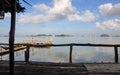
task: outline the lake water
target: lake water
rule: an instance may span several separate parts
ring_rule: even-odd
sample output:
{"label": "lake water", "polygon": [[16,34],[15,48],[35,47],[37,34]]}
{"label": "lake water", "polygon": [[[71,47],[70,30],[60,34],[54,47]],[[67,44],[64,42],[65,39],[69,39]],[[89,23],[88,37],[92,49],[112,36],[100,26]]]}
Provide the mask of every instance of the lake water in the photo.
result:
{"label": "lake water", "polygon": [[[72,53],[73,57],[73,62],[78,63],[85,63],[102,62],[114,62],[114,48],[106,47],[88,47],[84,46],[82,47],[78,46],[74,46],[73,49],[73,55]],[[31,37],[16,37],[16,41],[15,42],[30,41],[34,40],[35,41],[40,41],[45,42],[49,40],[51,40],[53,44],[61,44],[76,43],[80,43],[87,44],[85,43],[100,44],[120,44],[120,37],[33,37],[35,38]],[[30,61],[48,62],[69,62],[69,49],[71,48],[67,47],[59,47],[43,48],[35,48],[31,47],[30,50]],[[15,52],[15,61],[24,61],[24,53],[25,49],[17,52]],[[0,37],[0,43],[8,43],[8,37]],[[0,60],[9,60],[8,53],[7,55],[2,56],[1,55]],[[117,49],[120,50],[120,48]],[[120,55],[118,56],[120,57]],[[120,58],[118,59],[120,60]],[[120,51],[119,52],[120,54]]]}

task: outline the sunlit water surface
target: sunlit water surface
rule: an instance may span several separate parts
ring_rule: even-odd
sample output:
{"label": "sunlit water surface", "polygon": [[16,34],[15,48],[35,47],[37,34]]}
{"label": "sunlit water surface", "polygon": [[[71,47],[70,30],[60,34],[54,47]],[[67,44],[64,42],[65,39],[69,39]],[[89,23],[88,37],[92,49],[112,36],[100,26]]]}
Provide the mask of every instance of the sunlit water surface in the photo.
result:
{"label": "sunlit water surface", "polygon": [[[114,48],[106,47],[91,47],[81,46],[83,47],[78,46],[74,46],[73,48],[73,52],[72,56],[73,56],[72,58],[73,62],[78,63],[85,63],[102,62],[114,62]],[[76,43],[80,43],[87,44],[85,43],[100,44],[120,44],[120,37],[16,37],[15,41],[16,43],[18,42],[29,41],[46,42],[50,40],[51,40],[53,44],[61,44]],[[30,61],[48,62],[69,62],[69,52],[70,48],[68,47],[58,47],[42,48],[35,48],[31,47],[30,50]],[[15,60],[18,61],[24,61],[24,56],[25,52],[24,54],[25,49],[20,51],[15,52]],[[0,37],[0,43],[8,43],[8,37]],[[0,60],[9,60],[9,55],[8,54],[6,55],[2,56],[1,55]],[[120,48],[117,49],[120,50]],[[118,56],[120,57],[120,55]],[[118,59],[120,60],[120,58]],[[120,51],[119,52],[120,54]]]}

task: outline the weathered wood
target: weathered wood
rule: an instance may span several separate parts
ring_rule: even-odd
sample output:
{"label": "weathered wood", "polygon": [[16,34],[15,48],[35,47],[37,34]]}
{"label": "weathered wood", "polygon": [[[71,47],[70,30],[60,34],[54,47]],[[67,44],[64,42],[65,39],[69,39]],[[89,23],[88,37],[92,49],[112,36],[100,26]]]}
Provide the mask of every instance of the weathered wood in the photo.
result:
{"label": "weathered wood", "polygon": [[[46,46],[55,46],[53,47],[62,46],[71,46],[69,45],[78,46],[89,46],[102,47],[114,47],[115,46],[120,47],[120,44],[90,44],[92,43],[85,44],[73,43],[69,44],[42,44],[44,45],[40,44],[38,45],[26,44],[14,44],[17,45],[23,45],[36,46],[41,46],[39,47],[43,46],[41,47]],[[0,45],[8,45],[10,44],[4,43],[0,43]]]}
{"label": "weathered wood", "polygon": [[[88,71],[87,73],[87,70],[83,64],[76,64],[62,63],[37,63],[31,62],[27,63],[27,64],[23,62],[20,62],[16,63],[15,61],[15,75],[87,75]],[[8,65],[7,65],[3,63],[4,64],[0,64],[1,69],[0,67],[0,75],[7,75],[9,74],[5,74],[5,73],[8,73],[7,69],[8,71]],[[4,74],[2,73],[1,72],[5,72],[4,73]]]}
{"label": "weathered wood", "polygon": [[[15,62],[15,75],[120,75],[120,63],[116,64],[114,63],[109,64],[111,63],[106,64],[108,63],[105,64],[101,63],[102,64],[98,63],[100,64],[94,63],[90,64],[89,62],[89,64],[73,63],[72,64],[68,63],[53,63],[43,62],[45,63],[39,62],[30,62],[26,64],[26,63],[22,61],[23,62]],[[9,71],[8,66],[9,68],[8,62],[6,62],[2,61],[1,63],[0,61],[0,75],[8,75],[8,69]]]}
{"label": "weathered wood", "polygon": [[[36,46],[40,46],[55,46],[53,47],[60,46],[71,46],[69,45],[78,46],[89,46],[102,47],[114,47],[115,46],[120,47],[120,45],[118,44],[82,44],[72,43],[70,44],[51,44],[39,45]],[[33,46],[35,45],[30,45]]]}
{"label": "weathered wood", "polygon": [[30,53],[29,55],[30,51],[29,53],[30,49],[29,44],[26,48],[25,55],[25,62],[29,62],[29,57]]}
{"label": "weathered wood", "polygon": [[[7,54],[11,51],[8,49],[6,50],[1,50],[0,52],[0,56],[3,55]],[[14,48],[14,51],[18,51],[26,48],[26,46],[21,46]]]}
{"label": "weathered wood", "polygon": [[114,46],[115,56],[115,63],[118,63],[118,50],[117,46]]}
{"label": "weathered wood", "polygon": [[70,48],[69,59],[69,63],[72,63],[72,50],[73,46],[71,45],[70,44]]}
{"label": "weathered wood", "polygon": [[16,17],[16,0],[11,0],[11,24],[9,36],[9,48],[10,48],[9,61],[10,61],[9,64],[10,68],[9,66],[10,75],[14,75],[14,45],[15,31]]}

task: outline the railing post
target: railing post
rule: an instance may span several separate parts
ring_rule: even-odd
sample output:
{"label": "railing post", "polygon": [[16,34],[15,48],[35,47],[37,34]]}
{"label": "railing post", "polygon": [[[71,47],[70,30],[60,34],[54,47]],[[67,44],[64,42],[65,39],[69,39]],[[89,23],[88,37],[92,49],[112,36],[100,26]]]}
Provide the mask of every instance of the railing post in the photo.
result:
{"label": "railing post", "polygon": [[117,46],[114,46],[115,56],[115,63],[118,63],[118,50]]}
{"label": "railing post", "polygon": [[27,45],[25,53],[25,62],[29,62],[29,55],[30,51],[29,53],[30,49],[30,47],[31,46]]}
{"label": "railing post", "polygon": [[72,51],[73,45],[71,43],[70,47],[69,58],[69,63],[72,63]]}

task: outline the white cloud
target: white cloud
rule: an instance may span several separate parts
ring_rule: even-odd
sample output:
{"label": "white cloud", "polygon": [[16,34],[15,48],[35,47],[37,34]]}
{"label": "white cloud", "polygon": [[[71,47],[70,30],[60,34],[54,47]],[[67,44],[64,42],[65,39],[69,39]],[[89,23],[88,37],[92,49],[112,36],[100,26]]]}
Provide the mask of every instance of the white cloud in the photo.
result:
{"label": "white cloud", "polygon": [[97,20],[96,19],[96,18],[93,14],[93,13],[88,10],[85,11],[83,16],[79,16],[78,14],[68,15],[68,19],[71,21],[78,21],[89,22]]}
{"label": "white cloud", "polygon": [[53,2],[53,6],[51,7],[44,4],[39,4],[38,6],[38,4],[33,6],[33,8],[42,12],[43,13],[32,14],[28,13],[30,14],[21,15],[19,18],[18,23],[22,24],[31,23],[42,23],[52,21],[64,19],[67,19],[71,21],[75,21],[78,20],[76,21],[90,22],[95,20],[95,15],[94,17],[93,13],[88,10],[85,11],[83,15],[83,16],[78,15],[79,10],[78,12],[77,10],[72,4],[71,0],[54,0]]}
{"label": "white cloud", "polygon": [[120,3],[113,5],[110,3],[106,3],[108,4],[104,4],[99,6],[99,10],[101,14],[108,17],[120,15]]}
{"label": "white cloud", "polygon": [[47,15],[41,15],[43,14],[35,15],[28,14],[24,15],[21,15],[19,21],[17,23],[21,24],[32,23],[42,23],[52,21],[58,19],[56,15],[49,15],[45,16]]}
{"label": "white cloud", "polygon": [[9,13],[5,13],[5,18],[10,18],[11,16],[11,14]]}
{"label": "white cloud", "polygon": [[105,21],[102,23],[97,22],[96,25],[96,27],[101,28],[99,29],[105,30],[105,28],[107,28],[111,30],[120,30],[120,20],[116,19],[115,20],[111,20]]}
{"label": "white cloud", "polygon": [[64,15],[71,14],[76,12],[75,7],[72,6],[71,1],[72,0],[54,0],[53,8],[51,8],[48,12],[47,10],[47,14],[59,14]]}
{"label": "white cloud", "polygon": [[49,7],[47,5],[43,4],[36,4],[38,5],[34,5],[33,8],[37,10],[44,11],[50,10],[49,9]]}

